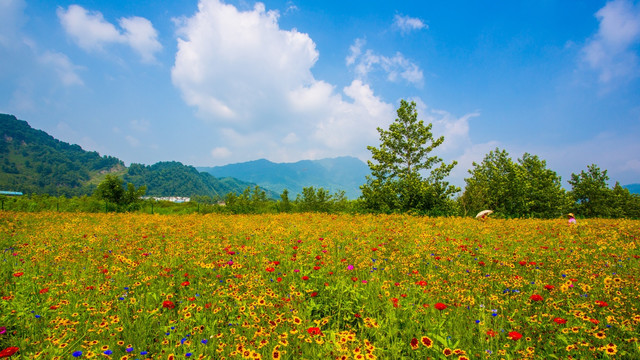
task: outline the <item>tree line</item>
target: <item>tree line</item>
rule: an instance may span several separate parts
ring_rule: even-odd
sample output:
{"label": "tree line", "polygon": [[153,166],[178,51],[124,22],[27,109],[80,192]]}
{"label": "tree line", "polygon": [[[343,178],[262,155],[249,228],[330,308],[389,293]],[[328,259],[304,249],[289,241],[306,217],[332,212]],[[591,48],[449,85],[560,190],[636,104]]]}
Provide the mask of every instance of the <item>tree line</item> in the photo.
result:
{"label": "tree line", "polygon": [[[229,191],[224,197],[217,195],[194,195],[189,204],[158,203],[142,198],[146,191],[146,186],[137,186],[109,173],[96,188],[92,196],[76,197],[75,205],[67,205],[73,211],[150,211],[173,213],[194,212],[216,212],[236,214],[291,212],[405,213],[434,216],[472,216],[484,209],[494,210],[496,216],[508,218],[557,218],[573,212],[577,217],[640,218],[640,195],[631,193],[617,183],[610,189],[607,170],[602,170],[594,163],[578,174],[572,174],[569,180],[570,190],[563,189],[560,175],[547,167],[546,161],[527,152],[514,162],[506,150],[497,148],[489,152],[480,163],[473,163],[463,191],[446,180],[457,162],[448,163],[431,153],[444,142],[444,136],[434,137],[431,125],[419,120],[415,103],[401,100],[396,119],[387,129],[378,128],[381,143],[377,146],[368,146],[372,159],[368,163],[371,173],[361,187],[362,194],[357,200],[348,200],[343,191],[332,193],[322,188],[306,187],[293,200],[286,189],[275,199],[258,186],[247,186],[242,193]],[[17,209],[24,209],[23,203],[28,203],[27,209],[38,209],[33,200],[0,197],[4,209],[5,200]],[[146,168],[133,166],[127,179],[140,183]],[[59,198],[55,203],[59,211],[60,205]],[[53,203],[47,196],[45,203]],[[162,164],[169,171],[170,166]]]}

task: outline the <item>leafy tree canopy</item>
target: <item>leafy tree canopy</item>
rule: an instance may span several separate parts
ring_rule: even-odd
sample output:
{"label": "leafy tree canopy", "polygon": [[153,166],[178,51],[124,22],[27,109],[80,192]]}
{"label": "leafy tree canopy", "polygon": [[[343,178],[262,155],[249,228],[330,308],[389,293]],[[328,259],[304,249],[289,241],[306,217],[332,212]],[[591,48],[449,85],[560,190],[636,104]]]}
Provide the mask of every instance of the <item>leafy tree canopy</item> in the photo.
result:
{"label": "leafy tree canopy", "polygon": [[444,137],[434,138],[431,130],[432,124],[425,125],[423,121],[418,119],[415,102],[408,103],[403,99],[397,111],[397,119],[390,125],[388,130],[377,128],[380,135],[380,147],[368,146],[367,148],[372,154],[373,161],[367,161],[372,174],[367,177],[367,183],[361,186],[363,200],[365,208],[376,211],[387,212],[402,212],[413,211],[425,213],[430,212],[444,212],[448,210],[450,196],[459,191],[457,187],[450,185],[445,180],[457,162],[447,164],[439,157],[429,155],[432,151],[443,143]]}

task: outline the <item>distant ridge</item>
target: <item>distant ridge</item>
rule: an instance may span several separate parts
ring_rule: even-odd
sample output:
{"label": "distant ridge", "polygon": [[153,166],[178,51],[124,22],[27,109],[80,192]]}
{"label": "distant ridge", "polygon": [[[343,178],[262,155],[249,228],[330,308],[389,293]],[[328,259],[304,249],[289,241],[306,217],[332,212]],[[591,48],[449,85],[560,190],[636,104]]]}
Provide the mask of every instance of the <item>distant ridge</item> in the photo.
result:
{"label": "distant ridge", "polygon": [[233,177],[244,181],[257,183],[261,188],[268,189],[280,194],[287,188],[292,199],[306,187],[323,188],[333,194],[337,191],[344,191],[347,198],[356,200],[360,195],[360,186],[366,183],[366,177],[370,172],[367,164],[355,157],[345,156],[343,157],[329,158],[318,160],[304,160],[292,163],[275,163],[264,159],[213,167],[197,167],[197,169],[217,177]]}
{"label": "distant ridge", "polygon": [[623,189],[624,188],[628,189],[630,193],[639,194],[640,194],[640,183],[633,183],[635,184],[623,185]]}

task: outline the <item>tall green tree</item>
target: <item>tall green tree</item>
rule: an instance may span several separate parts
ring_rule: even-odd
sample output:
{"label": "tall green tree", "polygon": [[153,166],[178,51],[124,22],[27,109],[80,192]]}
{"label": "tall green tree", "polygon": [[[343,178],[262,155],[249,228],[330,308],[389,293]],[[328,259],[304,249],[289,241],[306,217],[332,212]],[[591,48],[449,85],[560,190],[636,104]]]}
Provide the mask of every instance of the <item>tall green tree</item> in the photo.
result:
{"label": "tall green tree", "polygon": [[460,189],[451,185],[445,180],[457,162],[447,164],[437,156],[432,156],[431,152],[443,143],[444,137],[435,138],[431,132],[432,124],[425,125],[423,121],[418,119],[415,102],[409,103],[402,99],[397,112],[397,117],[387,131],[381,128],[377,129],[380,135],[380,147],[368,146],[367,148],[372,154],[373,161],[367,161],[372,174],[367,177],[367,183],[361,186],[363,204],[366,209],[383,212],[405,212],[409,211],[426,212],[445,212],[450,197]]}
{"label": "tall green tree", "polygon": [[596,164],[592,164],[587,167],[587,171],[582,170],[579,174],[572,173],[571,178],[568,182],[572,187],[571,193],[575,204],[575,212],[586,217],[611,217],[611,191],[608,187],[609,178],[607,174],[607,170],[601,170]]}
{"label": "tall green tree", "polygon": [[554,171],[547,168],[545,160],[541,160],[538,156],[525,153],[522,158],[518,160],[524,179],[520,187],[522,191],[519,192],[524,198],[523,216],[530,216],[540,218],[551,218],[558,217],[567,211],[570,205],[570,199],[566,192],[562,187],[561,182],[561,177]]}

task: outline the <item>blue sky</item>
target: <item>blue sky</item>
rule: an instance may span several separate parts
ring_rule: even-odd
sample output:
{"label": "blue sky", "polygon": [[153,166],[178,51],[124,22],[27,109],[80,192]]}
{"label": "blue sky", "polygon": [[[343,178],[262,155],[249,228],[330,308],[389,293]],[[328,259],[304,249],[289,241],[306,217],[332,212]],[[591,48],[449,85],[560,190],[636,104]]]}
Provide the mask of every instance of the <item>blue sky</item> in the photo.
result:
{"label": "blue sky", "polygon": [[640,183],[640,4],[636,1],[558,1],[544,0],[507,2],[447,1],[262,1],[182,0],[163,3],[152,1],[49,1],[0,0],[0,112],[12,114],[60,139],[132,163],[150,164],[173,160],[196,166],[213,166],[265,158],[278,163],[349,155],[368,160],[367,145],[379,145],[377,127],[388,128],[401,99],[416,101],[420,118],[433,124],[434,136],[445,135],[445,142],[436,152],[448,162],[459,161],[449,180],[462,187],[474,160],[479,163],[491,149],[506,149],[514,160],[529,152],[547,161],[547,166],[561,175],[565,188],[571,173],[578,173],[594,162],[621,184]]}

